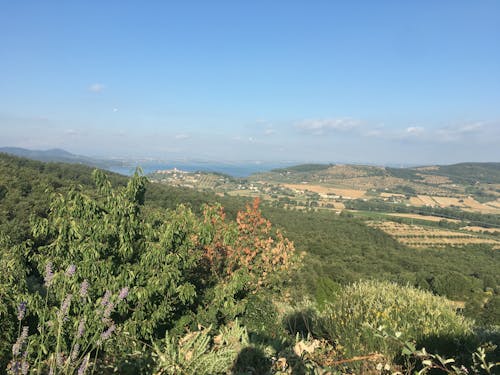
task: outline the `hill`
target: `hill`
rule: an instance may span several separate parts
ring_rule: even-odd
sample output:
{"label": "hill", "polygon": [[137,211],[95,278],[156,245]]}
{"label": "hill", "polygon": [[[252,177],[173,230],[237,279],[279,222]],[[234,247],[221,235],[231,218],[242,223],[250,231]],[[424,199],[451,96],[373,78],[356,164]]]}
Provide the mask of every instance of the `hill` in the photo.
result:
{"label": "hill", "polygon": [[[348,213],[337,215],[329,211],[305,212],[264,205],[259,209],[258,202],[244,206],[249,200],[153,183],[138,175],[129,178],[75,164],[45,163],[4,155],[0,155],[0,262],[0,354],[0,363],[11,357],[23,363],[16,347],[44,345],[48,353],[70,352],[75,341],[85,343],[83,357],[65,364],[73,372],[91,358],[100,372],[111,362],[119,373],[150,373],[149,354],[156,369],[169,368],[171,361],[185,361],[175,366],[199,366],[199,362],[188,364],[191,355],[177,355],[178,351],[202,350],[195,355],[198,361],[230,355],[219,373],[246,373],[250,365],[258,373],[275,373],[272,357],[283,358],[289,368],[303,369],[307,366],[332,366],[332,357],[343,363],[344,359],[381,351],[385,361],[392,361],[402,350],[365,327],[384,325],[399,331],[429,348],[455,355],[481,342],[473,330],[473,322],[457,313],[456,305],[480,324],[498,324],[500,254],[487,246],[435,249],[412,249]],[[311,333],[321,349],[303,358],[296,345],[308,345]],[[30,352],[26,357],[45,370],[52,365],[56,354],[45,361]],[[20,321],[27,326],[15,342]],[[31,321],[46,329],[41,336]],[[444,295],[458,302],[453,303],[432,294]],[[357,306],[355,320],[349,306]],[[211,207],[199,207],[203,203],[212,203]],[[184,373],[200,373],[198,368]]]}
{"label": "hill", "polygon": [[62,149],[37,150],[33,150],[15,147],[0,147],[0,153],[3,153],[15,156],[46,162],[58,162],[80,164],[96,167],[103,168],[114,166],[120,166],[121,163],[110,160],[106,160],[96,159],[85,156],[73,154]]}
{"label": "hill", "polygon": [[[315,293],[324,278],[343,284],[366,278],[374,278],[399,282],[403,284],[409,283],[447,296],[448,290],[436,286],[435,281],[446,275],[450,277],[463,277],[466,285],[454,298],[466,299],[471,302],[470,308],[474,309],[476,299],[484,298],[482,292],[486,284],[496,288],[500,283],[500,278],[496,271],[500,265],[500,252],[492,252],[488,246],[470,245],[461,249],[451,248],[446,251],[439,249],[414,249],[403,245],[381,230],[368,226],[363,217],[357,218],[349,214],[336,215],[330,211],[304,212],[279,208],[269,202],[263,206],[264,215],[282,229],[287,236],[293,240],[297,249],[307,254],[298,287],[304,293]],[[47,217],[52,193],[64,193],[73,188],[97,196],[92,176],[92,167],[59,163],[44,163],[0,154],[0,230],[18,242],[30,237],[30,216]],[[180,204],[188,205],[197,213],[201,213],[201,206],[205,203],[221,202],[229,218],[235,218],[237,212],[243,208],[248,199],[243,197],[217,195],[212,192],[199,192],[190,188],[172,186],[151,182],[147,187],[145,197],[145,208],[148,213],[166,209],[174,209]],[[114,186],[125,186],[128,178],[110,172],[106,172]],[[446,263],[446,273],[442,268]]]}

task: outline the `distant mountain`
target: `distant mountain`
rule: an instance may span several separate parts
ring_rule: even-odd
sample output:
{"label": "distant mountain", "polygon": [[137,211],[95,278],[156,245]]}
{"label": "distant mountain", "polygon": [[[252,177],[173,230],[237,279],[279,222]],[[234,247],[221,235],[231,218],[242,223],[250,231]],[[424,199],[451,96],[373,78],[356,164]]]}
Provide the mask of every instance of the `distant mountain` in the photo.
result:
{"label": "distant mountain", "polygon": [[86,165],[101,168],[105,168],[122,165],[122,163],[117,161],[96,159],[85,156],[73,154],[62,149],[36,150],[32,150],[15,147],[0,147],[0,153],[4,153],[16,156],[23,157],[35,160],[47,162],[61,162]]}
{"label": "distant mountain", "polygon": [[411,179],[422,179],[425,175],[430,176],[441,176],[446,177],[455,183],[462,184],[487,183],[488,184],[500,184],[500,163],[496,162],[483,163],[477,162],[468,162],[449,165],[427,166],[408,168],[387,168],[387,171],[391,173],[393,176]]}

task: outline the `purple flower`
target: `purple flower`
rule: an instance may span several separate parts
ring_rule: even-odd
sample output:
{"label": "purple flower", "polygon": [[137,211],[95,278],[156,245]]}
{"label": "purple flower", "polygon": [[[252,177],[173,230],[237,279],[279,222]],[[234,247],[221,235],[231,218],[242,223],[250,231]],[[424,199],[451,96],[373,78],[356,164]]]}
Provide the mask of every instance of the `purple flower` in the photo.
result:
{"label": "purple flower", "polygon": [[21,371],[22,375],[27,375],[29,370],[29,364],[27,360],[27,356],[28,354],[26,350],[23,355],[23,359],[21,363]]}
{"label": "purple flower", "polygon": [[120,301],[125,299],[127,297],[129,292],[129,288],[127,287],[125,287],[121,289],[118,297]]}
{"label": "purple flower", "polygon": [[105,318],[109,318],[111,314],[112,310],[113,312],[114,305],[111,301],[110,303],[108,303],[103,313],[103,317]]}
{"label": "purple flower", "polygon": [[68,294],[63,301],[59,312],[59,318],[61,319],[65,319],[67,315],[69,310],[70,304],[72,298],[72,294]]}
{"label": "purple flower", "polygon": [[23,375],[27,375],[30,367],[28,362],[24,359],[23,359],[21,363],[21,374]]}
{"label": "purple flower", "polygon": [[29,327],[27,326],[23,326],[23,327],[20,337],[22,343],[23,343],[27,340],[28,336],[28,331]]}
{"label": "purple flower", "polygon": [[85,372],[88,366],[88,354],[83,360],[81,365],[78,370],[78,375],[83,375]]}
{"label": "purple flower", "polygon": [[83,336],[85,329],[85,323],[84,319],[81,319],[78,326],[77,334],[77,338],[81,338]]}
{"label": "purple flower", "polygon": [[20,352],[28,337],[28,326],[24,326],[20,335],[12,347],[12,351],[13,357],[15,357],[19,356]]}
{"label": "purple flower", "polygon": [[78,357],[80,348],[80,346],[77,342],[74,347],[71,354],[71,361],[75,362]]}
{"label": "purple flower", "polygon": [[66,272],[66,276],[70,277],[74,275],[76,271],[76,266],[73,264],[72,264],[67,268]]}
{"label": "purple flower", "polygon": [[102,300],[101,303],[102,306],[107,306],[109,304],[111,295],[112,295],[111,291],[107,290],[104,295]]}
{"label": "purple flower", "polygon": [[89,283],[88,283],[87,279],[83,279],[85,280],[81,283],[80,291],[80,295],[82,298],[87,296],[88,292]]}
{"label": "purple flower", "polygon": [[52,268],[52,262],[48,262],[46,265],[45,270],[45,275],[44,279],[46,287],[50,286],[54,277],[54,274]]}
{"label": "purple flower", "polygon": [[64,353],[58,353],[56,359],[58,368],[59,367],[63,367],[64,364],[66,360]]}
{"label": "purple flower", "polygon": [[19,356],[21,348],[21,346],[19,342],[19,337],[18,340],[14,343],[12,347],[12,351],[13,357],[15,357]]}
{"label": "purple flower", "polygon": [[114,331],[115,329],[116,328],[114,322],[108,329],[101,334],[101,339],[104,341],[108,339]]}
{"label": "purple flower", "polygon": [[21,370],[21,365],[20,361],[12,360],[9,365],[10,365],[10,372],[14,374],[19,374],[20,368]]}
{"label": "purple flower", "polygon": [[23,359],[21,362],[21,374],[26,375],[28,374],[28,371],[30,367],[30,363],[29,365],[27,358],[28,358],[28,352],[25,351],[23,355]]}
{"label": "purple flower", "polygon": [[27,303],[25,302],[21,302],[18,307],[18,315],[17,317],[20,322],[25,316],[26,309]]}

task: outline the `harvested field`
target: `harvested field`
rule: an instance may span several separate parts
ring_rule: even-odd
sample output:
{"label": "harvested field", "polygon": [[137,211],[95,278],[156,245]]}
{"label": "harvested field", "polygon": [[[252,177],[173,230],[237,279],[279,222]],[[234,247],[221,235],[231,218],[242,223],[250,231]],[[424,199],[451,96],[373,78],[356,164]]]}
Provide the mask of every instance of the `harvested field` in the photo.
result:
{"label": "harvested field", "polygon": [[382,221],[369,221],[367,225],[380,229],[393,237],[399,242],[408,246],[420,248],[431,247],[462,246],[473,244],[484,244],[493,245],[493,249],[500,249],[500,241],[494,239],[486,238],[471,234],[448,230],[443,230],[436,228],[425,227],[417,225],[411,225]]}
{"label": "harvested field", "polygon": [[388,216],[400,217],[407,218],[423,220],[438,222],[442,220],[444,220],[452,222],[460,222],[460,220],[450,219],[440,217],[436,216],[425,215],[411,214],[407,214],[403,213],[399,214],[394,214],[390,213],[392,214],[388,214]]}
{"label": "harvested field", "polygon": [[432,198],[432,197],[424,195],[417,195],[418,199],[420,199],[423,203],[424,205],[429,206],[435,206],[438,204]]}
{"label": "harvested field", "polygon": [[409,202],[411,205],[416,206],[421,206],[425,205],[424,201],[417,197],[410,197]]}
{"label": "harvested field", "polygon": [[483,213],[487,213],[500,214],[500,200],[489,202],[487,204],[483,204],[470,197],[453,197],[441,196],[417,195],[417,197],[412,197],[409,199],[409,203],[414,206],[438,206],[442,208],[455,207],[459,207],[466,210]]}
{"label": "harvested field", "polygon": [[468,197],[463,200],[465,205],[471,208],[480,210],[484,208],[486,206],[478,202],[472,198]]}
{"label": "harvested field", "polygon": [[452,206],[461,207],[465,206],[465,201],[459,198],[449,197],[432,196],[432,199],[436,202],[437,202],[440,207],[445,208]]}
{"label": "harvested field", "polygon": [[336,195],[341,196],[346,199],[355,199],[363,197],[367,191],[362,190],[348,189],[335,188],[325,187],[320,185],[300,184],[284,184],[283,186],[294,190],[303,191],[308,191],[317,193],[322,194],[332,194]]}
{"label": "harvested field", "polygon": [[486,205],[496,208],[500,209],[500,200],[496,199],[498,200],[487,202]]}
{"label": "harvested field", "polygon": [[383,192],[379,194],[381,195],[380,196],[384,198],[388,198],[395,197],[404,198],[405,196],[404,194],[392,193],[387,193]]}

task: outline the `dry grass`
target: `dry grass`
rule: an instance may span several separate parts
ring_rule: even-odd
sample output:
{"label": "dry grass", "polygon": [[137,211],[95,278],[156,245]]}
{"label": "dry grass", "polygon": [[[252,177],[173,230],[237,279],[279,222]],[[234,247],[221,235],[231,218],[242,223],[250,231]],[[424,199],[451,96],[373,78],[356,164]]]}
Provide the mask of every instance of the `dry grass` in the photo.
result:
{"label": "dry grass", "polygon": [[395,197],[403,198],[406,196],[403,194],[391,193],[387,193],[383,192],[379,194],[381,195],[380,196],[384,198],[388,198]]}
{"label": "dry grass", "polygon": [[491,207],[500,209],[500,199],[498,199],[494,201],[487,202],[486,205],[491,206]]}
{"label": "dry grass", "polygon": [[452,222],[460,222],[460,220],[452,219],[448,219],[436,216],[423,215],[413,214],[408,214],[403,213],[399,214],[388,214],[388,216],[390,216],[408,218],[438,222],[444,220]]}
{"label": "dry grass", "polygon": [[465,201],[459,198],[449,197],[432,196],[432,199],[437,202],[440,207],[445,208],[452,206],[461,207],[465,206]]}
{"label": "dry grass", "polygon": [[411,205],[419,207],[425,205],[425,204],[420,198],[416,197],[410,197],[409,202]]}
{"label": "dry grass", "polygon": [[284,184],[283,186],[290,189],[298,191],[307,191],[314,192],[320,194],[331,194],[341,196],[346,199],[355,199],[360,198],[365,196],[366,191],[362,190],[349,189],[333,188],[323,186],[319,185],[303,184]]}
{"label": "dry grass", "polygon": [[487,204],[483,204],[470,197],[455,197],[430,195],[417,195],[417,197],[412,197],[409,199],[409,203],[414,206],[438,206],[442,208],[457,207],[470,211],[482,213],[487,213],[500,214],[500,200],[489,202]]}
{"label": "dry grass", "polygon": [[432,197],[425,195],[417,195],[418,199],[423,202],[424,205],[431,206],[435,206],[438,204],[432,198]]}

